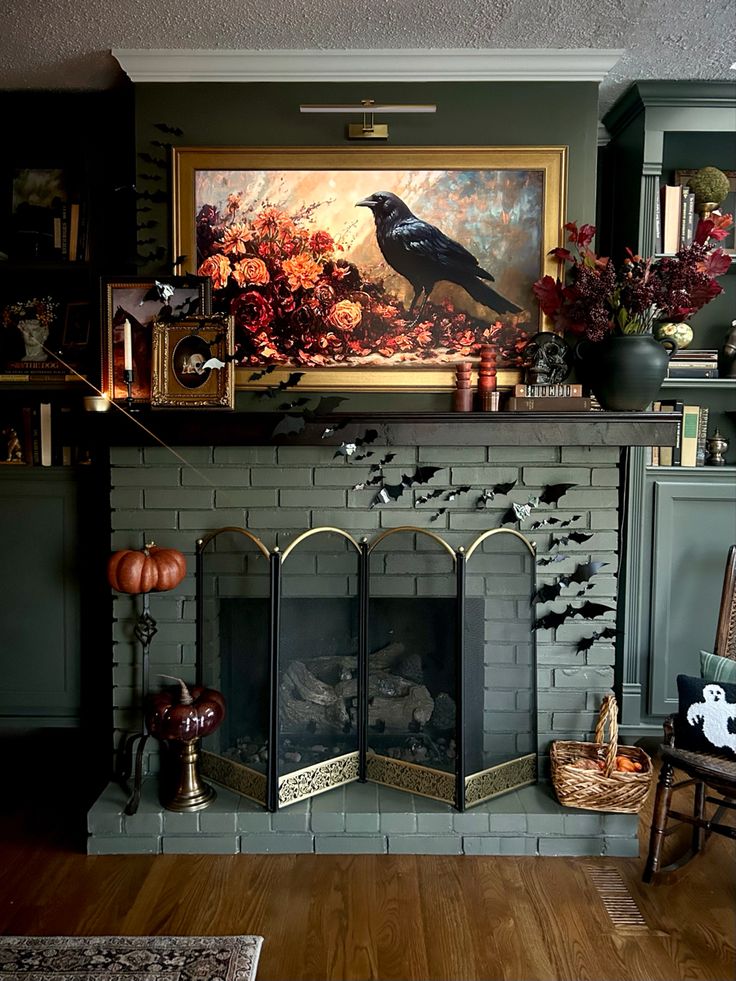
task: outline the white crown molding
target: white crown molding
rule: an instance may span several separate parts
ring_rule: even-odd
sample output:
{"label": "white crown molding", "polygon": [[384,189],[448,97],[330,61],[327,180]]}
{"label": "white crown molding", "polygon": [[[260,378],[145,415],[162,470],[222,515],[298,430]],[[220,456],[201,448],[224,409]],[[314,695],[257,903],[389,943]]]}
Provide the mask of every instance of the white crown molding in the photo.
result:
{"label": "white crown molding", "polygon": [[403,81],[601,81],[625,53],[623,49],[491,49],[273,50],[112,49],[112,53],[133,82],[176,82]]}

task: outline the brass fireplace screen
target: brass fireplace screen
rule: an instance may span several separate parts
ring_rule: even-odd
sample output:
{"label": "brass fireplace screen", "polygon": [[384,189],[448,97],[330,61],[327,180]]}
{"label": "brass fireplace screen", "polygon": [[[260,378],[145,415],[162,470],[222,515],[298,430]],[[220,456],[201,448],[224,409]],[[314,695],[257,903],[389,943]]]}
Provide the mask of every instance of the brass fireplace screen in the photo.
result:
{"label": "brass fireplace screen", "polygon": [[357,542],[346,530],[326,527],[305,531],[285,548],[269,550],[252,532],[242,528],[222,528],[197,543],[197,657],[199,682],[221,689],[227,698],[228,718],[201,755],[204,774],[273,810],[353,781],[372,781],[443,801],[460,810],[537,780],[536,659],[531,600],[535,590],[534,545],[519,532],[508,529],[485,530],[468,546],[455,548],[432,531],[404,525]]}

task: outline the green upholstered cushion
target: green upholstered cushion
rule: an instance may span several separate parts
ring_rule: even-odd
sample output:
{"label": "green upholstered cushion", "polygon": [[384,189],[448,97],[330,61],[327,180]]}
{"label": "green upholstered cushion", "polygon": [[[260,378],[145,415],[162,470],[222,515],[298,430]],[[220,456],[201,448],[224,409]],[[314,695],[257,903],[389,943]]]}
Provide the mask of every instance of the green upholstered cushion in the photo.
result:
{"label": "green upholstered cushion", "polygon": [[708,652],[700,651],[701,678],[706,681],[715,682],[723,681],[729,683],[736,683],[736,661]]}

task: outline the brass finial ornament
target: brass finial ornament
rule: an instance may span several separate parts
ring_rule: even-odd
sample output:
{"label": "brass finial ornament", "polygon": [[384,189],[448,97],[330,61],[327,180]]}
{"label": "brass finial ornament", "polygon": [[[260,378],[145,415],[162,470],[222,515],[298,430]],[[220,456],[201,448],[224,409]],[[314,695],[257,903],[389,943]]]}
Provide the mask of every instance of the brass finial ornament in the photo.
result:
{"label": "brass finial ornament", "polygon": [[688,181],[688,185],[695,195],[695,209],[703,220],[724,201],[730,190],[729,178],[724,172],[714,166],[707,166],[697,171]]}

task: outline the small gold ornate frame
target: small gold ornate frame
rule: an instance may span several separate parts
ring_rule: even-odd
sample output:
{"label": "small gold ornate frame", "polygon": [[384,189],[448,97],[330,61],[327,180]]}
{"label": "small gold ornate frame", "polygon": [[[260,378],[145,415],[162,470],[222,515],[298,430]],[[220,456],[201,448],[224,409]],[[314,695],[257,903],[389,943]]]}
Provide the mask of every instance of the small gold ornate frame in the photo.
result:
{"label": "small gold ornate frame", "polygon": [[234,409],[234,369],[232,360],[228,360],[233,348],[234,327],[232,318],[221,316],[211,316],[164,322],[160,321],[153,324],[153,362],[151,396],[151,407],[183,408],[188,407]]}

